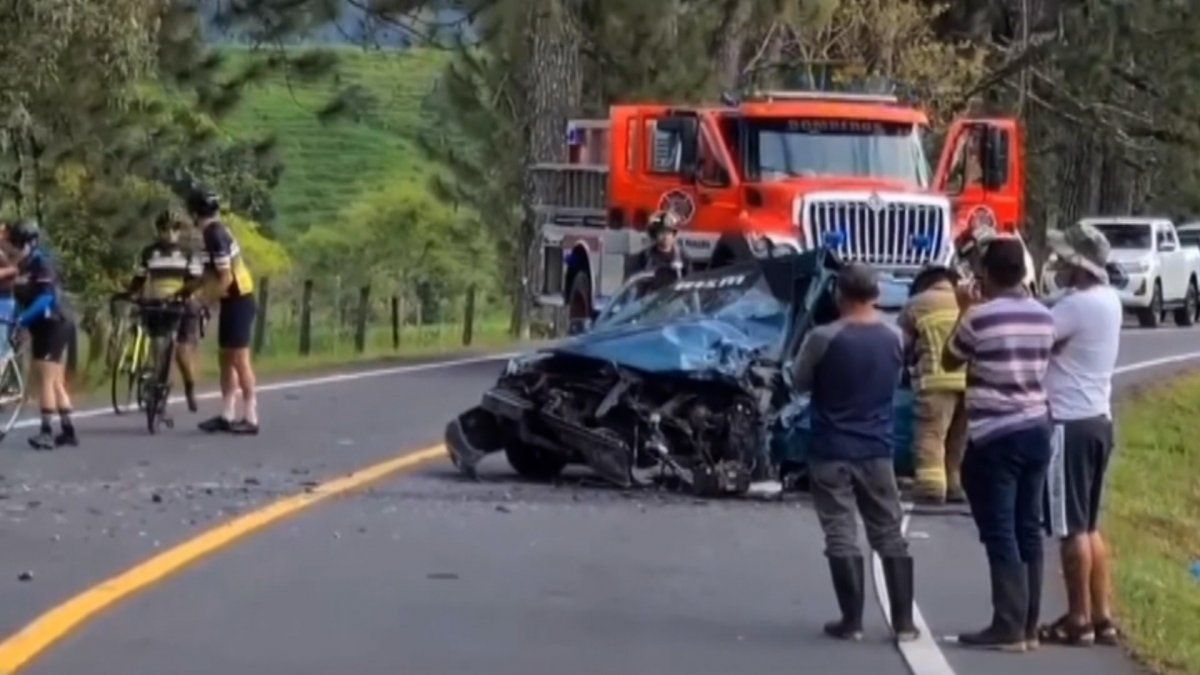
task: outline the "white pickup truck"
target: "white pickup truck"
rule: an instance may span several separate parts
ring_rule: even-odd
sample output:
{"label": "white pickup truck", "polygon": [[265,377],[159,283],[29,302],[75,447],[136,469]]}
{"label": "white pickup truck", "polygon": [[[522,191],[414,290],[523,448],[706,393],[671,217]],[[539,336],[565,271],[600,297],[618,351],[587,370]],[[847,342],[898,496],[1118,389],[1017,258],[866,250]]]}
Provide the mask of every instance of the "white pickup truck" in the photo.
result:
{"label": "white pickup truck", "polygon": [[[1120,269],[1123,277],[1113,281],[1126,309],[1136,315],[1140,324],[1148,328],[1157,327],[1163,320],[1167,311],[1171,311],[1176,325],[1191,327],[1200,317],[1200,249],[1182,245],[1174,225],[1169,219],[1140,217],[1093,217],[1082,221],[1095,227],[1105,235],[1111,246],[1110,262]],[[1043,277],[1048,292],[1055,293],[1052,258]]]}

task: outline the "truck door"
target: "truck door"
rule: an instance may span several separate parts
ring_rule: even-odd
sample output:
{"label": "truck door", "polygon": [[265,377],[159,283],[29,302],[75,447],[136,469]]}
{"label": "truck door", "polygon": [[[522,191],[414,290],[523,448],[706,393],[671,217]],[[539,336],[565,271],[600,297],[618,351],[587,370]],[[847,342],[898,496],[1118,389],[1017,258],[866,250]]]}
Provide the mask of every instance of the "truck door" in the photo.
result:
{"label": "truck door", "polygon": [[630,216],[631,224],[640,229],[645,226],[651,214],[660,209],[669,207],[680,217],[684,227],[690,225],[696,213],[696,191],[692,178],[697,160],[700,127],[698,116],[693,112],[664,110],[660,113],[647,113],[642,117],[643,139],[639,149],[643,156],[642,171],[635,175],[629,190],[633,199]]}
{"label": "truck door", "polygon": [[706,260],[711,256],[718,236],[737,227],[741,204],[736,184],[737,179],[729,154],[711,120],[691,112],[667,111],[660,117],[648,117],[646,124],[646,172],[640,184],[640,207],[637,211],[650,213],[662,209],[670,209],[681,217],[680,241],[688,255],[696,260]]}
{"label": "truck door", "polygon": [[701,128],[695,170],[690,172],[696,196],[697,211],[689,231],[717,236],[737,228],[742,207],[735,173],[732,168],[731,158],[721,139],[721,135],[709,119]]}
{"label": "truck door", "polygon": [[1172,226],[1164,223],[1155,226],[1155,239],[1161,267],[1161,278],[1164,300],[1171,302],[1179,300],[1185,296],[1189,279],[1185,261],[1185,252],[1180,247],[1175,237]]}
{"label": "truck door", "polygon": [[1001,232],[1018,232],[1024,221],[1024,182],[1021,131],[1016,119],[958,119],[951,125],[944,144],[933,186],[935,190],[949,196],[955,213],[954,240],[977,225],[991,225]]}

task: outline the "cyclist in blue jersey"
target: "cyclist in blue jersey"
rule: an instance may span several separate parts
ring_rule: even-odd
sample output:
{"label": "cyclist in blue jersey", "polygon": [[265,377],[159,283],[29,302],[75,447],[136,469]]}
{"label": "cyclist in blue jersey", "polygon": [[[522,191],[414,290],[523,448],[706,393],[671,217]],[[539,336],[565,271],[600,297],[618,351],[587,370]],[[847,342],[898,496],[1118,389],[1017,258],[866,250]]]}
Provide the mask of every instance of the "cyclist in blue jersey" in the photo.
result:
{"label": "cyclist in blue jersey", "polygon": [[[48,450],[58,446],[78,446],[78,438],[71,418],[72,404],[66,387],[64,358],[75,329],[74,319],[63,293],[57,267],[42,245],[40,229],[36,220],[24,220],[6,229],[7,241],[17,253],[15,295],[21,310],[17,318],[17,330],[25,329],[29,333],[34,371],[40,384],[41,425],[38,433],[29,440],[34,449]],[[60,421],[61,431],[56,437],[52,432],[52,422],[56,413]]]}

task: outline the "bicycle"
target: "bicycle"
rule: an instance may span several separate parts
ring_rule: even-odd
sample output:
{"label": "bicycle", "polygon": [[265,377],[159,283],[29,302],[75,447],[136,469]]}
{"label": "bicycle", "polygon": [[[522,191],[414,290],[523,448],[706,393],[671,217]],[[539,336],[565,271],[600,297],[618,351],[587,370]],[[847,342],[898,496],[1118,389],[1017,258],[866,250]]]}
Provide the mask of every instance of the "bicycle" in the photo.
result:
{"label": "bicycle", "polygon": [[185,301],[174,299],[159,301],[143,301],[136,304],[131,315],[135,320],[132,340],[126,342],[113,373],[113,397],[114,409],[121,413],[119,389],[123,384],[129,388],[125,392],[126,409],[132,409],[131,399],[136,400],[137,408],[145,412],[148,432],[155,435],[161,426],[173,427],[173,421],[166,414],[171,388],[171,370],[175,355],[176,337],[180,322],[189,310]]}
{"label": "bicycle", "polygon": [[144,408],[147,418],[147,426],[149,433],[156,434],[160,424],[164,424],[169,428],[173,428],[173,420],[165,414],[170,397],[171,383],[171,369],[173,364],[176,346],[176,335],[181,321],[188,310],[185,303],[179,300],[174,300],[148,306],[144,305],[142,310],[145,321],[158,324],[150,340],[152,355],[150,360],[148,377],[144,382]]}
{"label": "bicycle", "polygon": [[[121,415],[132,410],[135,405],[140,409],[144,399],[144,375],[150,353],[150,345],[138,305],[134,302],[125,320],[119,322],[119,327],[114,333],[114,343],[119,346],[119,350],[114,350],[116,358],[111,371],[111,401],[115,414]],[[133,302],[123,296],[114,296],[110,306],[112,316],[117,317],[116,305],[118,301]],[[132,322],[132,339],[128,339],[123,324]]]}
{"label": "bicycle", "polygon": [[4,351],[0,358],[0,421],[0,440],[4,439],[12,429],[18,420],[26,398],[26,384],[21,365],[24,361],[21,346],[12,340],[18,328],[13,318],[0,318],[0,329],[4,334],[0,346]]}

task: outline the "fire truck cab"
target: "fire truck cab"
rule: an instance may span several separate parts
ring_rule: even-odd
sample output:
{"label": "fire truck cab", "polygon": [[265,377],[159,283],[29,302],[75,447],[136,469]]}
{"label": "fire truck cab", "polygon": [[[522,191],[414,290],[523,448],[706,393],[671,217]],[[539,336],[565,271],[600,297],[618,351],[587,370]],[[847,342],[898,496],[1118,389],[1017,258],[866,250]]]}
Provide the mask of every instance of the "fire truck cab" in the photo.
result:
{"label": "fire truck cab", "polygon": [[959,119],[949,127],[935,171],[926,156],[927,116],[893,97],[817,92],[774,92],[719,106],[618,105],[611,108],[609,120],[577,120],[568,127],[569,163],[534,167],[541,232],[540,303],[566,307],[569,324],[577,330],[622,286],[634,256],[649,244],[644,228],[654,211],[672,209],[681,221],[679,244],[696,267],[705,267],[722,235],[742,235],[755,256],[786,248],[833,247],[845,259],[866,262],[893,276],[910,276],[929,263],[952,264],[957,239],[976,226],[990,226],[1002,232],[1018,232],[1024,217],[1021,130],[1013,119]]}

